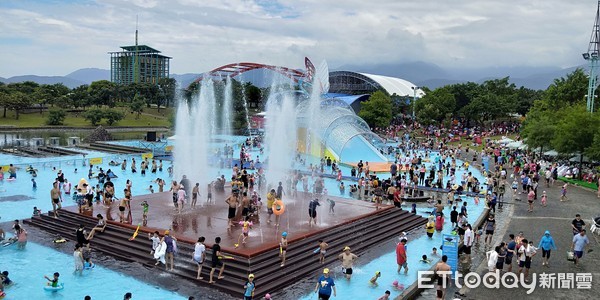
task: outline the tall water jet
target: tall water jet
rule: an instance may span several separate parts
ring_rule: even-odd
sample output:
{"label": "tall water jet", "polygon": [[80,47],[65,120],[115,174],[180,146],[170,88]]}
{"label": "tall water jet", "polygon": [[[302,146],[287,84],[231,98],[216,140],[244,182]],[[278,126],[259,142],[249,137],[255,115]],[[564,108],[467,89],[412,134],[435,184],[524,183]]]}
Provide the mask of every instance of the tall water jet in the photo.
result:
{"label": "tall water jet", "polygon": [[247,102],[247,98],[246,93],[245,84],[242,84],[242,92],[243,102],[245,113],[246,126],[247,126],[248,133],[252,138],[251,124],[249,116],[249,112]]}
{"label": "tall water jet", "polygon": [[324,126],[323,121],[327,119],[321,116],[321,107],[322,95],[328,92],[329,88],[329,82],[328,67],[326,62],[325,60],[315,69],[311,84],[311,88],[307,110],[304,113],[304,117],[306,132],[306,152],[313,155],[320,156],[319,149],[320,151],[319,141],[324,141],[325,137],[320,136]]}
{"label": "tall water jet", "polygon": [[175,146],[173,152],[175,164],[174,171],[175,179],[180,178],[181,175],[186,174],[190,174],[191,166],[182,162],[193,154],[193,144],[186,141],[191,134],[191,125],[190,104],[184,97],[178,97],[178,103],[176,115],[176,125],[175,123],[176,137]]}
{"label": "tall water jet", "polygon": [[184,174],[193,182],[199,182],[203,187],[213,179],[216,175],[210,165],[210,159],[213,153],[210,146],[210,142],[216,131],[216,103],[213,80],[209,79],[202,79],[200,86],[200,93],[195,93],[189,104],[185,100],[181,99],[177,110],[176,125],[176,143],[174,149],[175,160],[174,179],[179,180]]}
{"label": "tall water jet", "polygon": [[224,100],[222,104],[221,115],[221,134],[228,135],[228,136],[232,134],[232,105],[233,101],[232,80],[228,75],[226,81],[224,93]]}
{"label": "tall water jet", "polygon": [[266,138],[265,136],[267,159],[267,167],[266,174],[267,186],[274,188],[280,182],[284,182],[286,177],[292,167],[297,146],[297,128],[296,121],[297,117],[295,100],[291,93],[291,90],[285,90],[279,85],[273,84],[267,101],[266,114]]}

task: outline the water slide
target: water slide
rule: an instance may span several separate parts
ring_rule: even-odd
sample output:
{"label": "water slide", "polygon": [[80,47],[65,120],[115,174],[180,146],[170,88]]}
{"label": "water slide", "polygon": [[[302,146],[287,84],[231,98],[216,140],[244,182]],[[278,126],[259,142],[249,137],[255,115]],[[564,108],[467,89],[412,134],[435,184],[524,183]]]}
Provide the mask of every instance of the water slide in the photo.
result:
{"label": "water slide", "polygon": [[368,141],[361,135],[352,137],[347,143],[341,152],[341,160],[344,162],[357,162],[361,160],[371,162],[384,162],[388,161],[386,157],[377,150],[377,148]]}

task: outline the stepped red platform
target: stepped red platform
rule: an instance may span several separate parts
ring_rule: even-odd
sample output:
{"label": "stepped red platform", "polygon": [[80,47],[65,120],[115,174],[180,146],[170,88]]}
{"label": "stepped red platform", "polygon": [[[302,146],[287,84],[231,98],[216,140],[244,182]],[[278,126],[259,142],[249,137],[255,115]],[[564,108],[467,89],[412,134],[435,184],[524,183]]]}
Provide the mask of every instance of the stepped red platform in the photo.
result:
{"label": "stepped red platform", "polygon": [[[142,209],[141,202],[145,200],[149,203],[149,209],[147,226],[140,227],[140,232],[152,232],[157,230],[162,234],[167,229],[171,229],[171,234],[179,240],[194,244],[200,235],[206,237],[206,245],[212,245],[215,237],[222,237],[221,247],[226,252],[249,258],[273,249],[277,249],[282,232],[287,231],[289,243],[322,233],[338,226],[377,214],[374,204],[365,201],[346,199],[324,195],[317,210],[317,225],[309,226],[308,206],[310,195],[298,192],[298,197],[292,198],[284,196],[285,211],[280,218],[278,227],[275,223],[275,215],[271,216],[271,223],[267,223],[266,200],[259,214],[259,221],[254,223],[249,233],[246,244],[239,243],[239,247],[235,247],[242,229],[238,222],[242,219],[237,219],[236,226],[228,233],[227,224],[228,205],[224,202],[228,194],[213,193],[213,202],[207,204],[205,198],[199,200],[195,209],[191,209],[189,203],[185,204],[184,210],[180,213],[175,212],[171,192],[165,192],[136,196],[131,200],[132,224],[120,223],[119,218],[118,203],[114,203],[110,213],[115,221],[108,223],[131,229],[132,235],[138,224],[142,224]],[[106,217],[106,208],[101,205],[94,205],[94,216],[99,213]],[[329,213],[330,203],[326,199],[332,199],[335,203],[333,215]],[[69,206],[64,209],[74,212],[78,211],[77,206]],[[384,205],[381,209],[391,209],[394,207]],[[238,217],[242,210],[238,209]]]}

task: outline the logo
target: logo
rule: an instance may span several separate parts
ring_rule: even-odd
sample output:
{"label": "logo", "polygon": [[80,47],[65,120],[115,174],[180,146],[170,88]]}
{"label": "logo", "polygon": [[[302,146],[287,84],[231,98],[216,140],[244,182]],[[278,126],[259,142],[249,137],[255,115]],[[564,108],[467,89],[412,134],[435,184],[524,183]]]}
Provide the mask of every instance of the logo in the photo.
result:
{"label": "logo", "polygon": [[[522,288],[526,289],[528,295],[534,292],[536,288],[549,289],[591,289],[592,281],[592,273],[551,273],[531,274],[531,279],[529,282],[522,273],[518,275],[512,272],[508,272],[501,275],[497,269],[495,272],[488,272],[483,275],[473,272],[468,273],[464,275],[460,272],[442,271],[438,271],[437,275],[449,279],[442,282],[442,288],[447,288],[450,282],[451,275],[454,275],[454,285],[459,289],[465,286],[471,289],[483,286],[490,289],[498,289],[501,287],[509,289],[518,288]],[[434,271],[419,271],[417,282],[419,288],[427,289],[434,288],[434,284],[431,283],[431,279],[435,273]],[[463,279],[461,284],[461,277]]]}

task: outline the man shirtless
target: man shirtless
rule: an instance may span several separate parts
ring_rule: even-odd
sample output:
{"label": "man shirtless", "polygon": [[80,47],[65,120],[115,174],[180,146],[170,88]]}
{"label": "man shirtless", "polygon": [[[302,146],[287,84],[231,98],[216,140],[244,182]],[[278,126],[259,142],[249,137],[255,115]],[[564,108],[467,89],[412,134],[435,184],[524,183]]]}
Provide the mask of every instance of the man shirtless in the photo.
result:
{"label": "man shirtless", "polygon": [[250,202],[247,196],[247,192],[243,192],[242,195],[241,205],[242,207],[242,216],[245,220],[246,216],[250,213]]}
{"label": "man shirtless", "polygon": [[445,272],[451,272],[451,267],[447,263],[448,256],[443,255],[441,261],[436,264],[435,268],[435,272],[437,276],[437,292],[436,299],[445,299],[446,290],[451,282],[449,273],[442,273]]}
{"label": "man shirtless", "polygon": [[228,225],[227,227],[228,231],[232,229],[233,225],[233,219],[235,218],[238,205],[238,195],[236,194],[232,194],[227,198],[225,202],[229,205],[228,212]]}
{"label": "man shirtless", "polygon": [[51,198],[53,210],[55,218],[58,218],[58,214],[57,210],[61,209],[62,208],[61,203],[61,193],[58,187],[58,182],[54,182],[53,184],[53,188],[51,191]]}
{"label": "man shirtless", "polygon": [[342,271],[345,275],[348,280],[350,280],[353,272],[353,268],[352,270],[354,260],[358,259],[358,256],[350,252],[350,247],[346,246],[344,249],[343,253],[341,253],[338,257],[342,262]]}

